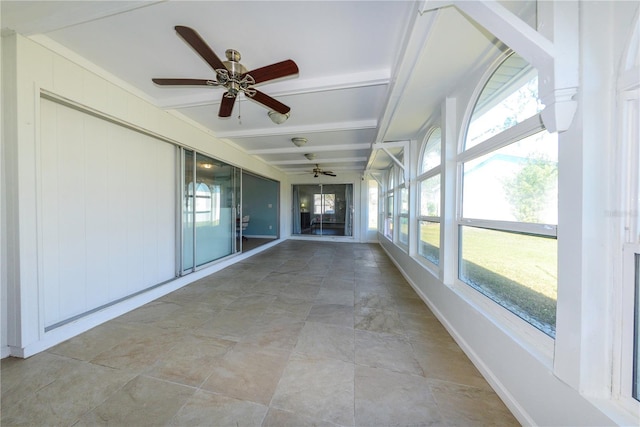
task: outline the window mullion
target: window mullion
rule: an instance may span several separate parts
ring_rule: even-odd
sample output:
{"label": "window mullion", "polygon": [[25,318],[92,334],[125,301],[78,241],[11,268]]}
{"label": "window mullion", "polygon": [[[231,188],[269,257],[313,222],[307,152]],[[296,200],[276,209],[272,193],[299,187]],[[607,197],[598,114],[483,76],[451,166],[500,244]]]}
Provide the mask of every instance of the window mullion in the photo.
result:
{"label": "window mullion", "polygon": [[441,165],[439,165],[423,173],[417,177],[418,182],[419,181],[424,181],[424,180],[432,177],[441,173]]}
{"label": "window mullion", "polygon": [[544,130],[544,126],[542,123],[540,114],[538,114],[492,137],[486,141],[471,148],[463,152],[458,155],[458,161],[463,162],[469,161],[504,147],[518,140],[520,140]]}
{"label": "window mullion", "polygon": [[500,221],[477,219],[463,218],[458,221],[459,225],[498,230],[510,232],[516,232],[542,236],[555,237],[557,236],[557,226],[549,224],[528,223],[504,221]]}

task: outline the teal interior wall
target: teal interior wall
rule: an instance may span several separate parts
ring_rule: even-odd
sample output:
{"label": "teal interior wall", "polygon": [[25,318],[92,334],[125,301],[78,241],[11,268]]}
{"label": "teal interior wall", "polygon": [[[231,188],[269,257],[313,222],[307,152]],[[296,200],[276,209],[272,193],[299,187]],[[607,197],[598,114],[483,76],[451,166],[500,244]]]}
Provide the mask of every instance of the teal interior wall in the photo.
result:
{"label": "teal interior wall", "polygon": [[247,173],[243,173],[242,178],[242,189],[243,215],[250,215],[250,222],[244,234],[248,236],[278,236],[278,211],[279,183],[274,181],[255,176]]}

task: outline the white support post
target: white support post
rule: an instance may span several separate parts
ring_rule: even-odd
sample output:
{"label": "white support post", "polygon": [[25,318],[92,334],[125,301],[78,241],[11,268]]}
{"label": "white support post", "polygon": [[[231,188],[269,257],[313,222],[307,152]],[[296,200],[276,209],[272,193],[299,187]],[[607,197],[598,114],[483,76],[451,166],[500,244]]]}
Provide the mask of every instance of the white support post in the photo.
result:
{"label": "white support post", "polygon": [[562,132],[567,130],[573,121],[577,106],[577,102],[574,98],[577,93],[579,84],[579,75],[578,71],[579,61],[579,5],[577,1],[554,1],[552,2],[538,2],[538,14],[539,18],[538,27],[540,34],[553,41],[553,55],[551,67],[539,73],[538,90],[540,98],[545,107],[541,114],[544,125],[551,132]]}
{"label": "white support post", "polygon": [[539,33],[495,0],[473,1],[458,0],[454,2],[455,7],[492,33],[526,60],[538,70],[539,97],[546,107],[541,114],[546,128],[551,132],[564,132],[570,127],[577,108],[577,102],[574,98],[577,92],[579,83],[578,69],[579,1],[572,0],[557,2],[538,2],[539,10]]}
{"label": "white support post", "polygon": [[444,167],[444,172],[441,178],[441,228],[440,232],[441,244],[440,254],[441,258],[441,278],[444,284],[452,285],[457,277],[457,267],[458,263],[457,244],[458,234],[456,205],[458,205],[457,188],[457,165],[456,161],[458,141],[456,129],[457,117],[457,98],[446,98],[442,106],[442,115],[443,119],[441,163]]}

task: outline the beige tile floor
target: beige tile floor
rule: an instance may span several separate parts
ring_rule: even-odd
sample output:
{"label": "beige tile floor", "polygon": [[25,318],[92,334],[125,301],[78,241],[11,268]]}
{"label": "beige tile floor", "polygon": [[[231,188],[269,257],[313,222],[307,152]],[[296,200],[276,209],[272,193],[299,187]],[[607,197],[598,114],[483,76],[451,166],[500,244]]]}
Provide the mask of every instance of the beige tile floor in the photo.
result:
{"label": "beige tile floor", "polygon": [[474,425],[511,426],[518,422],[377,245],[297,241],[287,241],[26,360],[10,358],[1,361],[2,411],[0,423],[4,426],[18,425],[209,426],[372,426]]}

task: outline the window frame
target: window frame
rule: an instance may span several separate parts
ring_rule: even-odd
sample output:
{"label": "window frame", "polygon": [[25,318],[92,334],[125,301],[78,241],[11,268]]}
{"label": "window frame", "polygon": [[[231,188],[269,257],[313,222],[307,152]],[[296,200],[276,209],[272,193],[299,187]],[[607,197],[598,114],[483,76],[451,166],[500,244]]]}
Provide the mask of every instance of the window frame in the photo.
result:
{"label": "window frame", "polygon": [[[640,124],[638,113],[640,109],[640,79],[637,74],[638,53],[619,78],[618,96],[620,116],[619,126],[622,146],[616,160],[623,165],[621,175],[626,177],[623,181],[619,192],[617,208],[621,214],[617,225],[621,231],[618,235],[617,246],[621,244],[623,250],[621,266],[622,270],[615,288],[615,311],[614,348],[613,393],[623,408],[636,414],[640,408],[640,392],[638,397],[633,398],[633,389],[634,381],[640,382],[640,369],[635,370],[639,362],[634,360],[635,352],[640,352],[640,330],[635,330],[638,325],[635,317],[640,311],[636,285],[640,271],[636,271],[636,256],[640,256],[640,220],[638,216],[640,188]],[[640,31],[636,31],[635,37],[640,40]]]}
{"label": "window frame", "polygon": [[396,168],[392,165],[387,171],[386,187],[384,193],[384,202],[382,207],[384,214],[384,220],[381,224],[384,237],[393,242],[394,240],[394,213],[396,210],[394,205],[395,203],[394,184],[395,180],[394,173]]}
{"label": "window frame", "polygon": [[[395,165],[393,167],[396,176],[395,181],[397,184],[394,192],[399,196],[395,199],[397,204],[395,208],[397,213],[394,219],[395,223],[395,227],[397,231],[395,239],[397,245],[407,252],[409,247],[411,230],[410,223],[410,195],[408,186],[405,180],[404,171],[399,166]],[[402,223],[403,219],[406,223],[407,228],[406,235],[406,242],[402,241]],[[407,207],[405,212],[402,208],[404,195],[406,196],[407,202]],[[402,162],[404,159],[405,153],[403,152],[399,160]]]}
{"label": "window frame", "polygon": [[[444,141],[442,137],[442,129],[440,123],[433,125],[426,134],[421,147],[418,159],[418,175],[416,178],[416,192],[417,196],[416,211],[416,238],[417,246],[415,258],[429,269],[439,270],[441,265],[442,255],[442,217],[443,195],[442,189],[443,175],[443,164]],[[431,223],[439,223],[440,235],[438,238],[439,264],[435,263],[421,254],[419,246],[421,241],[420,234],[420,223],[424,221]],[[440,215],[436,216],[422,215],[421,209],[422,203],[422,195],[421,188],[422,182],[440,175]],[[440,131],[440,161],[438,165],[426,170],[422,170],[422,166],[424,162],[424,157],[432,137],[437,131]]]}
{"label": "window frame", "polygon": [[[327,208],[329,205],[327,202],[327,196],[333,196],[328,199],[333,199],[332,202],[335,211],[335,203],[336,193],[314,193],[313,215],[327,215]],[[319,199],[319,203],[315,203],[317,199]],[[319,210],[316,209],[319,207]]]}
{"label": "window frame", "polygon": [[[634,373],[634,352],[636,333],[640,334],[635,328],[636,324],[635,316],[637,309],[635,305],[638,297],[636,293],[636,280],[640,280],[636,275],[640,273],[640,268],[636,272],[636,257],[640,257],[640,243],[629,243],[624,245],[623,275],[622,304],[620,316],[620,335],[619,367],[614,378],[618,396],[624,406],[631,410],[636,410],[640,405],[640,400],[633,397]],[[635,381],[640,381],[640,373],[635,372],[638,377]],[[640,399],[640,392],[638,398]]]}
{"label": "window frame", "polygon": [[456,158],[456,172],[457,176],[456,217],[455,225],[457,246],[456,251],[454,288],[460,291],[498,318],[502,319],[515,330],[520,332],[520,335],[533,351],[552,361],[555,339],[483,293],[460,278],[460,271],[462,260],[462,252],[461,231],[462,227],[476,227],[492,230],[530,234],[541,238],[550,237],[557,239],[557,224],[530,223],[463,217],[463,201],[464,165],[468,162],[546,130],[542,120],[540,112],[467,149],[465,147],[467,136],[477,101],[481,95],[485,87],[495,73],[509,57],[513,52],[509,51],[499,58],[477,87],[473,97],[473,102],[469,103],[465,123],[464,133],[458,143],[458,148]]}

